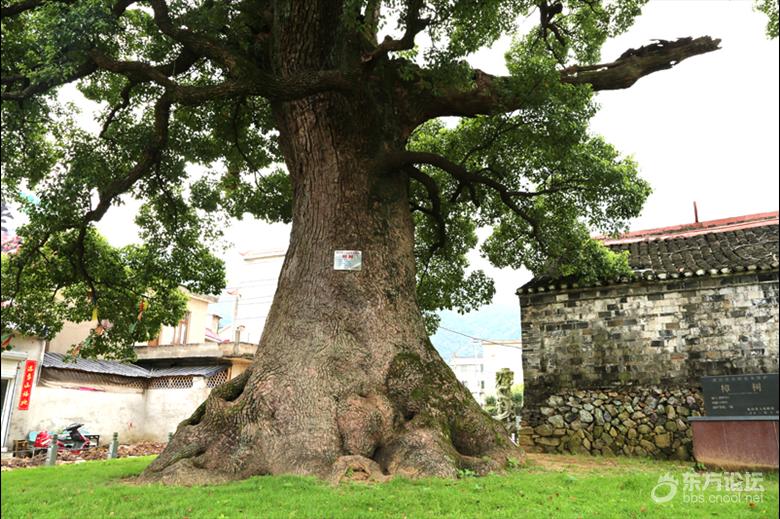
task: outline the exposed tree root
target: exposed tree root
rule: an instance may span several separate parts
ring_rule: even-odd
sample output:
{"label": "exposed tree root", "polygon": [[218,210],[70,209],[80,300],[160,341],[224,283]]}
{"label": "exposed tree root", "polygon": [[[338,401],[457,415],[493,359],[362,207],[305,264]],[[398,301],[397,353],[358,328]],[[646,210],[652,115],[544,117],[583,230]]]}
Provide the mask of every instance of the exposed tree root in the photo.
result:
{"label": "exposed tree root", "polygon": [[336,485],[343,480],[381,482],[387,481],[391,477],[384,474],[379,464],[375,460],[358,455],[347,455],[339,458],[334,462],[332,474],[330,478],[331,483]]}
{"label": "exposed tree root", "polygon": [[269,403],[278,400],[278,396],[263,392],[279,390],[277,385],[262,386],[249,371],[214,390],[206,402],[178,427],[174,439],[142,475],[141,481],[188,485],[229,481],[254,475],[284,473],[314,474],[336,484],[344,478],[381,482],[394,475],[414,478],[429,476],[455,478],[463,468],[481,475],[504,469],[511,458],[515,464],[524,461],[524,453],[510,442],[503,427],[483,412],[440,360],[402,353],[395,356],[388,369],[382,393],[352,394],[346,397],[333,396],[331,437],[312,431],[310,443],[287,442],[286,422]]}

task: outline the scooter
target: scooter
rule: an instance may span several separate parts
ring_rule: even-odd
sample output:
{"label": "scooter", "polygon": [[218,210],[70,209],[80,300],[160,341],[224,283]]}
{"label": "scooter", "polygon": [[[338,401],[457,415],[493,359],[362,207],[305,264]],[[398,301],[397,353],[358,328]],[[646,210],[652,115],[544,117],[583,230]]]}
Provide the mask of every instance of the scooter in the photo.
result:
{"label": "scooter", "polygon": [[69,437],[64,440],[66,448],[75,454],[79,454],[83,450],[91,448],[91,442],[89,438],[83,434],[80,429],[84,424],[73,423],[64,429],[64,432],[69,433]]}
{"label": "scooter", "polygon": [[[34,443],[32,453],[34,457],[37,454],[41,451],[47,450],[51,445],[53,436],[47,431],[43,430],[36,435]],[[58,438],[57,443],[58,449],[65,449],[65,444]]]}
{"label": "scooter", "polygon": [[[74,423],[64,428],[62,435],[58,435],[57,444],[58,448],[68,450],[75,454],[80,454],[82,450],[87,449],[91,447],[90,439],[85,436],[80,429],[84,424]],[[42,431],[37,434],[34,444],[34,450],[42,449],[48,449],[52,441],[52,435],[46,431]]]}

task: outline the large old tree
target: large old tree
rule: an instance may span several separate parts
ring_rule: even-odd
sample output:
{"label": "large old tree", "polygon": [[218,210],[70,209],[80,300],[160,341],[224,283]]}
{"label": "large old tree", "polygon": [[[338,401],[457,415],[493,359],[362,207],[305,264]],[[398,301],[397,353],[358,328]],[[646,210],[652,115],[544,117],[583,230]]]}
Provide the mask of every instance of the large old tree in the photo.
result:
{"label": "large old tree", "polygon": [[[599,65],[602,42],[630,27],[643,0],[488,0],[481,2],[441,0],[143,0],[2,0],[2,197],[22,206],[30,221],[19,229],[22,247],[2,259],[3,332],[53,336],[65,320],[95,320],[93,333],[73,349],[82,355],[132,357],[132,344],[154,336],[161,325],[175,323],[184,309],[179,287],[215,294],[225,285],[222,264],[208,248],[220,227],[219,214],[293,222],[289,247],[271,311],[251,370],[218,388],[177,430],[172,442],[143,475],[149,480],[192,482],[281,473],[328,475],[352,468],[388,474],[453,476],[460,467],[484,473],[522,456],[501,426],[483,412],[432,347],[428,338],[437,308],[471,309],[490,299],[494,286],[481,272],[466,273],[465,253],[476,244],[476,227],[494,228],[482,251],[494,264],[600,277],[621,275],[627,263],[590,239],[589,232],[616,232],[639,211],[649,191],[632,162],[587,129],[595,91],[626,88],[644,76],[717,48],[719,41],[704,37],[655,42]],[[144,201],[137,218],[143,244],[116,249],[95,231],[95,222],[129,197]],[[466,56],[516,32],[503,78],[470,68]],[[360,271],[334,270],[334,249],[362,250],[363,263]],[[76,116],[71,83],[96,106],[94,129]]]}

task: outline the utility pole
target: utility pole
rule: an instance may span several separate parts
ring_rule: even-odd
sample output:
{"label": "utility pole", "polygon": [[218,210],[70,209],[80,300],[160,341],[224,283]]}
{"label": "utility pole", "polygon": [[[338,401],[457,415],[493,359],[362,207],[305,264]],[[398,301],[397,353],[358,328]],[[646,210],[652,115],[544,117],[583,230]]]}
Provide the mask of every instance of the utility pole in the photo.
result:
{"label": "utility pole", "polygon": [[238,325],[238,311],[240,298],[241,296],[239,290],[236,288],[227,291],[228,294],[235,296],[233,315],[234,343],[234,355],[238,355],[239,351],[240,335],[240,329]]}

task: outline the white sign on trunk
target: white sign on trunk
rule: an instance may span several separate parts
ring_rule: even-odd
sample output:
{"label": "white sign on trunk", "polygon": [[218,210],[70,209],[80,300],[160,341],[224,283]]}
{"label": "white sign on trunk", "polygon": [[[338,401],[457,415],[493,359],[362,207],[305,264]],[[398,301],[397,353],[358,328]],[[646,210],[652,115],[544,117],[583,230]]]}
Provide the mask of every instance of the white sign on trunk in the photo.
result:
{"label": "white sign on trunk", "polygon": [[340,270],[359,271],[362,267],[362,251],[356,250],[336,250],[334,253],[334,270]]}

